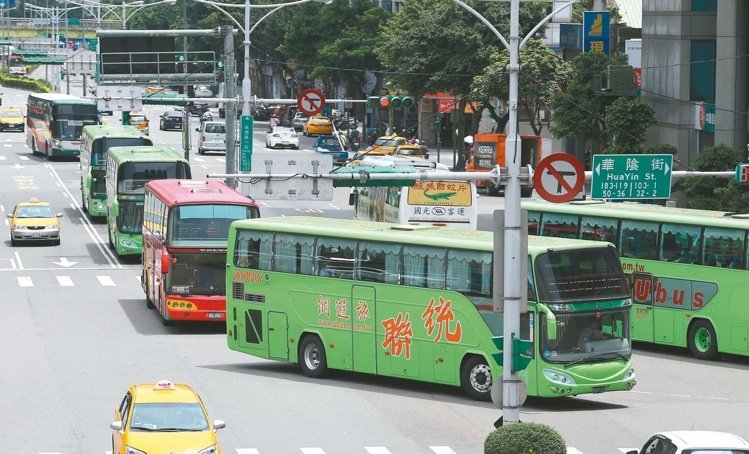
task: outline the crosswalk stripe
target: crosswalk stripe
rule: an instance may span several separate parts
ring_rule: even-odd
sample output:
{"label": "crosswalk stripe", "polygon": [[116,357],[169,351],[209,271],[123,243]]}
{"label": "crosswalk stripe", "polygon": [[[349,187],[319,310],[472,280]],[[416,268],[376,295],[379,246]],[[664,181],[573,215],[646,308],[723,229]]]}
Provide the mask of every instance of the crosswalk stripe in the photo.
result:
{"label": "crosswalk stripe", "polygon": [[457,454],[450,447],[444,446],[431,446],[430,449],[436,454]]}
{"label": "crosswalk stripe", "polygon": [[365,449],[368,453],[369,454],[391,454],[391,451],[384,447],[365,447]]}
{"label": "crosswalk stripe", "polygon": [[56,278],[58,282],[61,287],[70,287],[74,286],[74,284],[72,280],[69,276],[56,276]]}
{"label": "crosswalk stripe", "polygon": [[567,454],[582,454],[582,452],[573,447],[567,447]]}
{"label": "crosswalk stripe", "polygon": [[300,448],[303,454],[325,454],[324,450],[322,448],[316,447],[312,447],[314,448]]}
{"label": "crosswalk stripe", "polygon": [[115,286],[115,284],[111,277],[107,276],[103,276],[97,275],[97,279],[102,286]]}
{"label": "crosswalk stripe", "polygon": [[26,161],[27,161],[30,159],[26,156],[19,156],[19,159]]}
{"label": "crosswalk stripe", "polygon": [[251,449],[238,448],[234,451],[236,451],[236,454],[259,454],[259,450],[253,448]]}
{"label": "crosswalk stripe", "polygon": [[33,282],[30,276],[20,276],[16,278],[20,287],[33,287]]}

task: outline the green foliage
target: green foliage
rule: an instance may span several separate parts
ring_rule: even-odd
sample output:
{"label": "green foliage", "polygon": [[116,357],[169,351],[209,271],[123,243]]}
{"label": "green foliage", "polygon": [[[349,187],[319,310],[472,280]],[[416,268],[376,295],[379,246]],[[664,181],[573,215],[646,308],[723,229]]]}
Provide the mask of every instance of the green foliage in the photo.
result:
{"label": "green foliage", "polygon": [[[749,185],[739,185],[734,179],[700,176],[686,177],[678,182],[673,189],[685,191],[687,195],[687,203],[689,208],[731,211],[745,213],[749,212]],[[736,167],[742,160],[742,153],[723,144],[717,146],[705,148],[700,152],[695,161],[695,170],[704,171],[734,171]]]}
{"label": "green foliage", "polygon": [[646,146],[642,154],[670,154],[676,156],[678,149],[674,145],[662,143],[652,144]]}
{"label": "green foliage", "polygon": [[10,87],[30,91],[36,93],[49,93],[52,91],[49,82],[36,79],[33,79],[26,77],[13,76],[4,71],[0,72],[0,84],[5,87]]}
{"label": "green foliage", "polygon": [[[540,111],[546,105],[553,94],[561,88],[561,83],[567,80],[567,66],[559,56],[539,39],[530,39],[520,51],[519,58],[521,66],[519,76],[519,108],[524,110],[527,118],[532,118],[531,125],[536,135],[540,135],[543,127],[540,117]],[[493,96],[502,99],[509,99],[509,72],[507,68],[509,61],[509,53],[507,49],[491,55],[489,65],[485,67],[482,74],[474,77],[471,87],[471,98],[483,103]]]}
{"label": "green foliage", "polygon": [[484,448],[484,454],[566,454],[566,443],[559,433],[549,426],[536,423],[519,423],[501,426],[489,434],[485,441]]}
{"label": "green foliage", "polygon": [[641,153],[644,140],[648,128],[656,124],[656,118],[653,108],[639,98],[633,97],[622,97],[615,100],[605,108],[605,118],[606,132],[612,145],[629,150],[628,153]]}

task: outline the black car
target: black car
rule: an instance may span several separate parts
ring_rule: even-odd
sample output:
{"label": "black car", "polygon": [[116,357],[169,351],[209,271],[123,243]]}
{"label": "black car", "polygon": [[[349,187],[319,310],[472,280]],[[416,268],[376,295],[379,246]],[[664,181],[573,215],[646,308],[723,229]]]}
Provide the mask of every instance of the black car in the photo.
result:
{"label": "black car", "polygon": [[182,129],[183,117],[183,110],[171,109],[163,113],[160,117],[159,129],[163,131],[169,129]]}
{"label": "black car", "polygon": [[187,107],[190,114],[194,116],[202,116],[209,108],[208,103],[192,102],[188,102]]}

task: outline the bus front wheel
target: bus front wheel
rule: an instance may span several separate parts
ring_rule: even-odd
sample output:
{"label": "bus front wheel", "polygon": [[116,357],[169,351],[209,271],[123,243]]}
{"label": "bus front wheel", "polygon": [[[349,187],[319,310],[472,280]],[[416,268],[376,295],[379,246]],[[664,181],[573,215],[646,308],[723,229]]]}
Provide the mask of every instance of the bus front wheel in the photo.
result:
{"label": "bus front wheel", "polygon": [[472,398],[476,400],[489,400],[492,383],[492,379],[490,367],[482,357],[478,356],[473,356],[465,361],[461,369],[461,384],[464,391]]}
{"label": "bus front wheel", "polygon": [[314,378],[321,378],[327,373],[327,363],[325,350],[319,338],[314,335],[308,335],[303,340],[299,348],[299,364],[302,371],[306,376]]}
{"label": "bus front wheel", "polygon": [[705,320],[697,320],[694,321],[690,327],[688,335],[688,345],[692,353],[696,358],[704,360],[712,360],[716,358],[718,353],[718,347],[717,336],[711,323]]}

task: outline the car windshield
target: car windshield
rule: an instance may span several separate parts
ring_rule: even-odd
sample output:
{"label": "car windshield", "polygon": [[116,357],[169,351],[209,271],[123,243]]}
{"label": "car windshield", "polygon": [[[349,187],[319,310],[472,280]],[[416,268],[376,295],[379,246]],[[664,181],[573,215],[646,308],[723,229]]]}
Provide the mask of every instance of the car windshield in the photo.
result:
{"label": "car windshield", "polygon": [[380,146],[389,146],[394,147],[402,143],[397,139],[390,139],[380,138],[376,140],[375,145]]}
{"label": "car windshield", "polygon": [[50,207],[44,206],[23,206],[18,209],[16,214],[16,218],[48,218],[56,216],[53,211]]}
{"label": "car windshield", "polygon": [[328,137],[330,138],[320,138],[318,142],[318,146],[323,147],[340,147],[340,145],[337,139],[333,137]]}
{"label": "car windshield", "polygon": [[134,406],[130,424],[130,430],[135,431],[203,431],[208,430],[209,425],[205,415],[202,410],[201,406],[197,403],[141,403]]}
{"label": "car windshield", "polygon": [[23,116],[20,112],[16,111],[6,111],[1,114],[3,117],[12,118],[22,118]]}
{"label": "car windshield", "polygon": [[146,117],[143,115],[131,115],[130,119],[132,123],[133,122],[142,122],[146,120]]}
{"label": "car windshield", "polygon": [[330,124],[330,120],[329,120],[325,118],[314,118],[310,120],[310,123],[318,125],[325,125]]}
{"label": "car windshield", "polygon": [[405,149],[402,148],[398,149],[397,154],[406,155],[417,155],[422,154],[421,150],[419,149]]}
{"label": "car windshield", "polygon": [[278,127],[273,129],[275,133],[286,134],[291,134],[293,131],[293,129],[285,127]]}
{"label": "car windshield", "polygon": [[225,134],[225,125],[223,124],[206,124],[204,132],[208,133]]}

